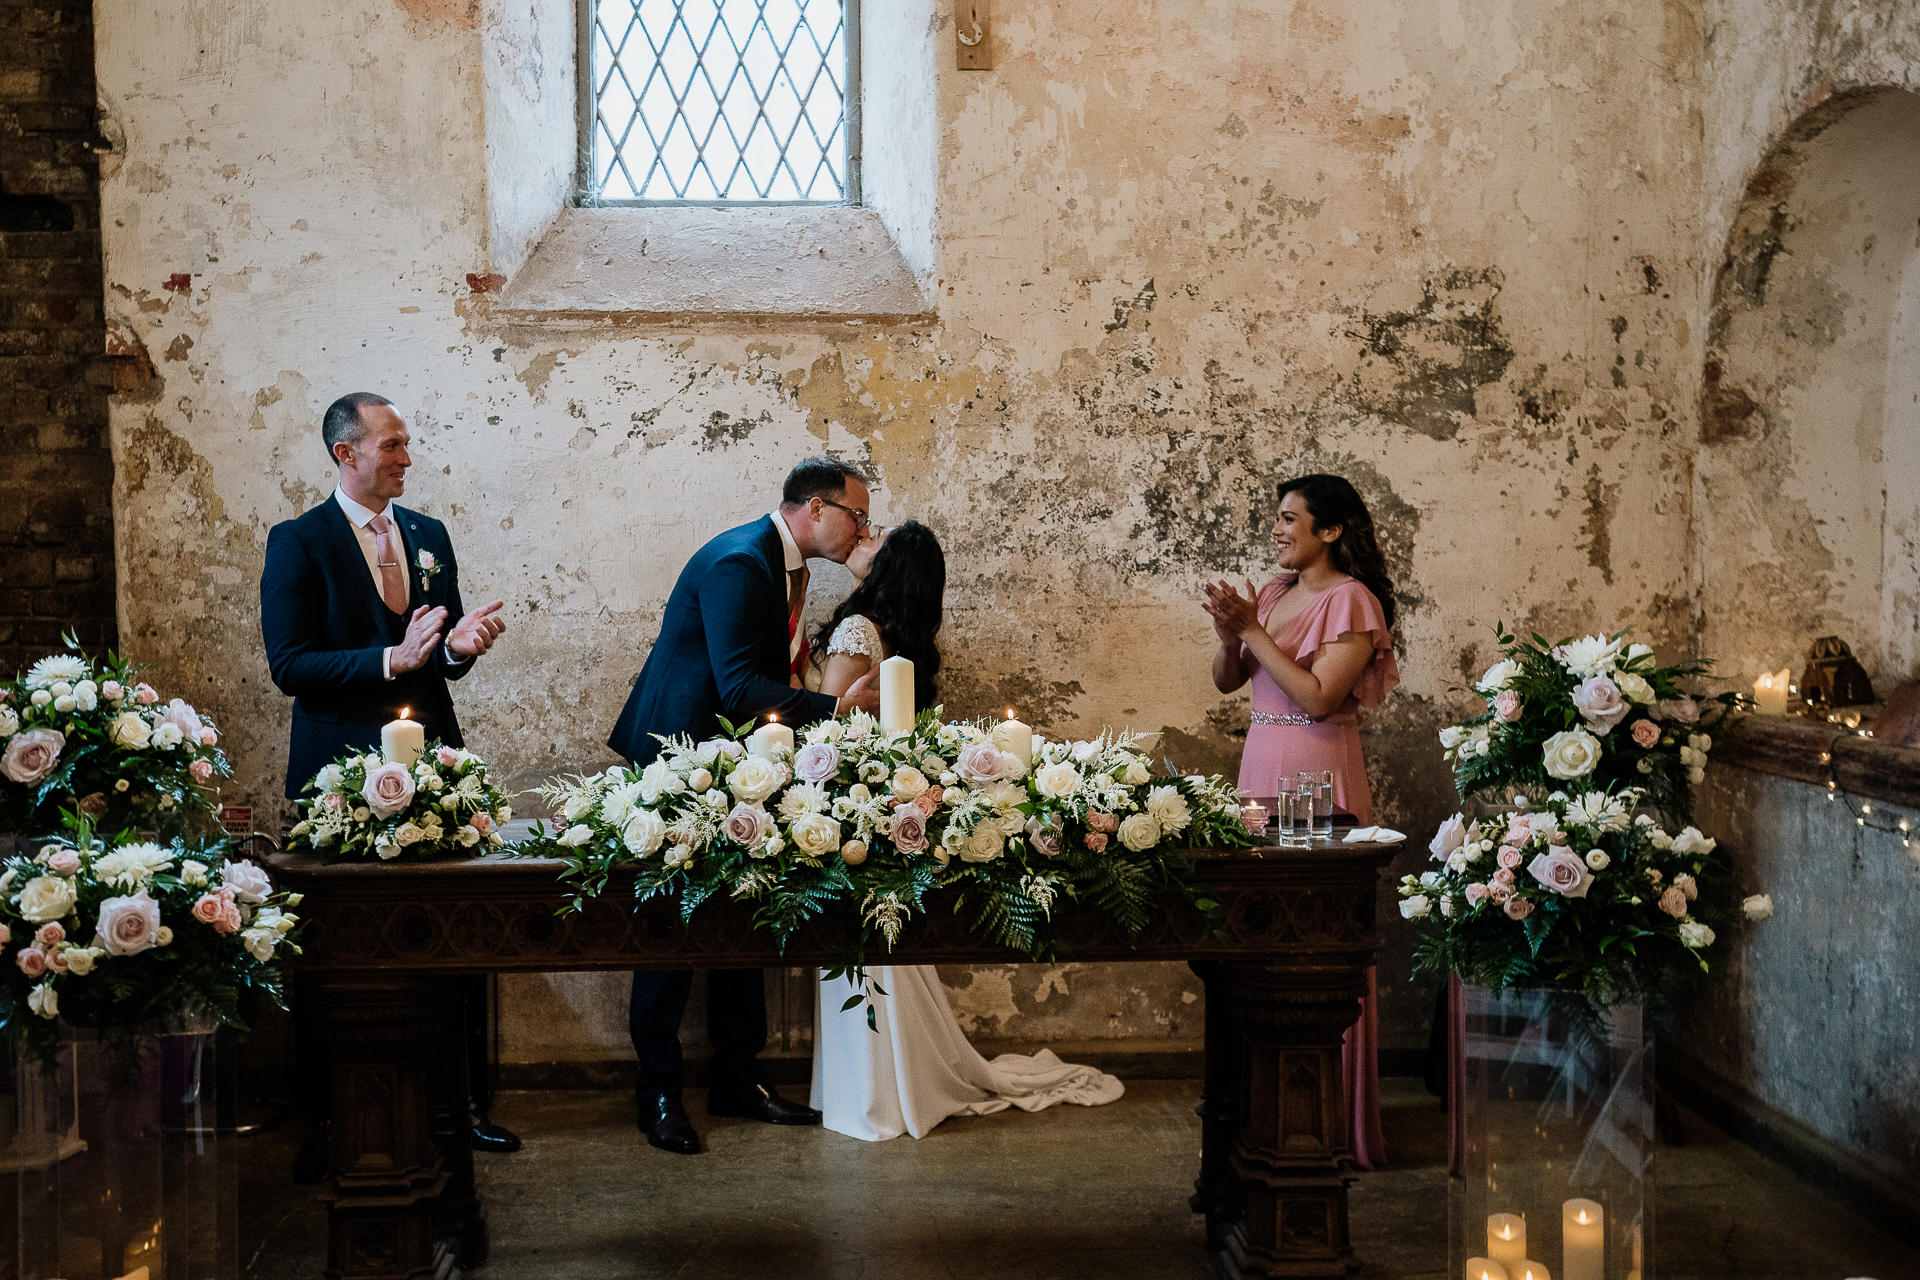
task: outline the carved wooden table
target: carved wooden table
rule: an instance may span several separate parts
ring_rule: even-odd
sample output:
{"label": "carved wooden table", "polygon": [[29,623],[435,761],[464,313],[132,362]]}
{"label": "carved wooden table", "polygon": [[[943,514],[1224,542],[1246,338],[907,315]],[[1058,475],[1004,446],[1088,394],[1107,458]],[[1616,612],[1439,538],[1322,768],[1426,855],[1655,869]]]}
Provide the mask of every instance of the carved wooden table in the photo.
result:
{"label": "carved wooden table", "polygon": [[[465,1098],[464,1054],[450,1050],[454,976],[477,973],[767,967],[834,962],[839,938],[826,928],[802,933],[782,953],[739,903],[711,901],[684,927],[671,900],[633,906],[629,878],[579,913],[560,918],[559,862],[501,856],[428,864],[323,866],[309,858],[276,854],[268,862],[279,884],[307,895],[299,910],[308,923],[295,976],[334,1060],[333,1168],[322,1193],[329,1206],[328,1276],[346,1280],[416,1280],[485,1261],[488,1236],[462,1115],[451,1101]],[[1187,960],[1208,987],[1201,1164],[1190,1206],[1204,1215],[1220,1276],[1339,1277],[1352,1267],[1346,1189],[1356,1172],[1345,1137],[1340,1064],[1342,1035],[1355,1020],[1377,944],[1375,909],[1378,874],[1401,847],[1343,843],[1306,850],[1194,851],[1201,877],[1223,906],[1232,946],[1211,940],[1205,921],[1175,892],[1143,935],[1130,942],[1096,911],[1068,903],[1055,919],[1075,961]],[[950,911],[915,918],[887,963],[1009,963],[1028,957],[970,939]]]}

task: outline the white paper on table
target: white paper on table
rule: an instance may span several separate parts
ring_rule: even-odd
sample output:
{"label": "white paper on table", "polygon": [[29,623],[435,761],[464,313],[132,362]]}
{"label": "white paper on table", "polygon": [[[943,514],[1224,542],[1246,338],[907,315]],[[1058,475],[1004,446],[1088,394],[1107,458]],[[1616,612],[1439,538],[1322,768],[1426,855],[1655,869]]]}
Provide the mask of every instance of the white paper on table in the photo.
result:
{"label": "white paper on table", "polygon": [[1355,843],[1364,842],[1391,843],[1403,840],[1407,837],[1402,833],[1388,828],[1376,826],[1356,827],[1346,834],[1343,841]]}

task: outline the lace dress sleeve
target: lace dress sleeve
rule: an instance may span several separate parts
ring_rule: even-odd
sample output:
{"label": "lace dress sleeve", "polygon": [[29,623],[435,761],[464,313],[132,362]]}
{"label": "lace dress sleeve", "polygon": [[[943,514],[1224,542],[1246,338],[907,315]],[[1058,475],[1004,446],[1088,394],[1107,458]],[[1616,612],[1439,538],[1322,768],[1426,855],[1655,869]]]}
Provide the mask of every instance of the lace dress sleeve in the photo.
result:
{"label": "lace dress sleeve", "polygon": [[828,655],[844,654],[865,656],[877,664],[882,655],[882,645],[877,629],[869,619],[860,615],[853,615],[843,620],[829,638],[826,651]]}

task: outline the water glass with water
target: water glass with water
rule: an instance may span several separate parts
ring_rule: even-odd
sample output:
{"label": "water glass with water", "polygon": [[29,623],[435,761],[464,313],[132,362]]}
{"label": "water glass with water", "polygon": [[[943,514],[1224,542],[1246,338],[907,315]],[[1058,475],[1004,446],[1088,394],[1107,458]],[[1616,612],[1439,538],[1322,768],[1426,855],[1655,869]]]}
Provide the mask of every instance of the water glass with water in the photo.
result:
{"label": "water glass with water", "polygon": [[1284,847],[1304,843],[1305,833],[1301,824],[1297,822],[1298,808],[1295,795],[1286,784],[1288,780],[1283,777],[1279,780],[1278,793],[1275,803],[1275,816],[1277,824],[1277,843]]}
{"label": "water glass with water", "polygon": [[1320,771],[1316,780],[1317,785],[1314,803],[1312,826],[1314,836],[1322,840],[1332,841],[1332,813],[1334,805],[1334,774],[1330,771]]}

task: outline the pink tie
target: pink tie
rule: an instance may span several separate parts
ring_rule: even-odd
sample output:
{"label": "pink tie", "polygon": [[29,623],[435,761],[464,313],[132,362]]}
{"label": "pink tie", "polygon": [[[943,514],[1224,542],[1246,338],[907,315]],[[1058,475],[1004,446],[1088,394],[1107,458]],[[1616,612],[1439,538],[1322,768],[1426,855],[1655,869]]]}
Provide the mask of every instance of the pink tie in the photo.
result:
{"label": "pink tie", "polygon": [[389,535],[390,523],[384,515],[375,515],[369,523],[375,534],[376,557],[380,570],[384,602],[391,611],[403,615],[407,610],[408,594],[404,571],[395,554]]}

